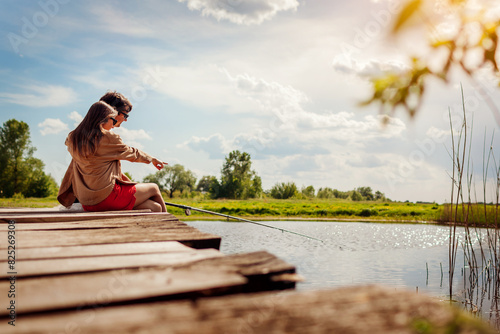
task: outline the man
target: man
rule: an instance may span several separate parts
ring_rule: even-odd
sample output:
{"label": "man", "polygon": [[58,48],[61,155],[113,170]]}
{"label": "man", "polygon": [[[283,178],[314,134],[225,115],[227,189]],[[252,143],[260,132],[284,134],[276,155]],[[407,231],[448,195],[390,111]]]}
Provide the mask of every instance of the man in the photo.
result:
{"label": "man", "polygon": [[[132,110],[132,105],[130,101],[120,93],[116,91],[109,91],[100,98],[100,101],[106,102],[116,110],[118,114],[115,118],[117,123],[113,126],[117,128],[120,127],[122,123],[128,119],[130,111]],[[126,180],[131,180],[124,174],[122,174],[122,178]]]}
{"label": "man", "polygon": [[129,100],[119,93],[115,91],[110,91],[103,95],[99,100],[107,103],[111,106],[118,112],[118,116],[114,118],[118,121],[114,127],[120,127],[122,122],[127,121],[129,114],[132,109],[132,105]]}

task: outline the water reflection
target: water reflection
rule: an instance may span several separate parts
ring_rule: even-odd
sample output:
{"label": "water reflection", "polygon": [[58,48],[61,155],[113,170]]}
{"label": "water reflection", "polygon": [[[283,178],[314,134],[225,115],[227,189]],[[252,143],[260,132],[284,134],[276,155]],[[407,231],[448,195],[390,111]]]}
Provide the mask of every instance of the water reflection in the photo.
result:
{"label": "water reflection", "polygon": [[[247,223],[216,221],[188,221],[187,223],[203,231],[222,236],[221,251],[228,254],[265,250],[296,266],[298,273],[305,277],[305,281],[297,285],[297,290],[319,289],[361,284],[377,284],[391,286],[392,288],[412,290],[419,293],[426,293],[443,300],[449,300],[448,261],[449,227],[421,224],[401,224],[318,222],[298,222],[294,221],[264,222],[266,224],[290,230],[323,240],[321,242],[281,231]],[[486,319],[498,319],[498,302],[490,294],[481,292],[489,288],[478,281],[476,287],[471,289],[463,254],[459,249],[457,254],[456,265],[453,283],[454,299],[458,299],[465,308],[471,309],[475,307]],[[456,230],[462,243],[466,233],[461,229]]]}

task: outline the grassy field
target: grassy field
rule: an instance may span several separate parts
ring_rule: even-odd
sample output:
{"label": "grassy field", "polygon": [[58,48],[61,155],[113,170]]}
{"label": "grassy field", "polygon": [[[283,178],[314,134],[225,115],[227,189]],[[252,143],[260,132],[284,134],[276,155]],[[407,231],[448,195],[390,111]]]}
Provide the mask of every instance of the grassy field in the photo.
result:
{"label": "grassy field", "polygon": [[[285,200],[267,199],[238,201],[240,200],[206,200],[200,201],[196,200],[174,199],[172,203],[181,204],[206,210],[254,220],[298,220],[302,219],[313,220],[346,220],[415,222],[420,221],[435,221],[440,215],[440,206],[436,204],[422,204],[391,202],[357,202],[342,200],[323,200],[319,199],[301,200],[295,200],[291,199]],[[168,206],[168,211],[184,219],[221,219],[216,216],[195,212],[189,217],[185,217],[184,210]]]}
{"label": "grassy field", "polygon": [[0,198],[0,208],[19,208],[23,207],[30,208],[46,208],[55,207],[59,205],[59,204],[55,196],[51,197],[43,198],[24,198],[20,197],[14,198]]}
{"label": "grassy field", "polygon": [[[167,202],[176,203],[233,216],[241,217],[254,220],[340,220],[373,221],[419,222],[423,221],[434,222],[442,216],[443,205],[433,204],[403,202],[356,202],[344,200],[324,200],[320,199],[284,200],[269,199],[249,200],[199,200],[175,198],[171,199],[166,198]],[[55,197],[48,198],[8,198],[10,199],[0,198],[0,207],[55,207],[59,205]],[[184,210],[168,205],[167,210],[184,220],[194,220],[225,219],[221,217],[192,211],[189,217],[185,215]]]}
{"label": "grassy field", "polygon": [[[347,200],[338,200],[306,199],[297,200],[291,199],[284,200],[270,199],[248,200],[201,200],[176,198],[172,199],[166,198],[167,202],[185,205],[192,207],[253,220],[335,220],[339,221],[354,220],[359,221],[422,222],[444,222],[453,221],[455,210],[451,208],[449,204],[441,205],[433,203],[390,202],[381,202],[367,201],[355,202]],[[458,221],[462,224],[464,213],[468,213],[469,222],[483,226],[488,220],[491,227],[495,222],[495,212],[497,216],[496,222],[500,222],[499,211],[494,205],[485,206],[476,204],[472,205],[461,206],[458,211]],[[55,207],[59,205],[55,197],[46,198],[0,198],[0,207]],[[183,209],[167,206],[168,211],[184,220],[205,220],[224,219],[223,217],[192,211],[190,216],[186,216]],[[484,218],[486,213],[487,219]]]}

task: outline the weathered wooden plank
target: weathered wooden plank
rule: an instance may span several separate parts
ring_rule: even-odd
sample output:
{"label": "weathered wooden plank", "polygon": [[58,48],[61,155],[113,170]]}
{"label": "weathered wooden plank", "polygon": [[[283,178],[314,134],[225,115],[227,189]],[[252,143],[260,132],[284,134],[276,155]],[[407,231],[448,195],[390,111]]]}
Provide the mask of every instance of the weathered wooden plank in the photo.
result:
{"label": "weathered wooden plank", "polygon": [[[294,267],[266,252],[260,252],[223,256],[213,256],[214,250],[197,251],[207,255],[206,259],[174,265],[148,268],[115,270],[100,272],[31,278],[19,278],[15,283],[19,294],[16,298],[16,302],[19,306],[16,310],[18,314],[40,311],[46,311],[131,301],[159,297],[172,299],[179,295],[184,298],[187,293],[197,296],[215,293],[212,291],[238,292],[266,290],[271,288],[273,275],[279,275],[287,271],[295,271]],[[10,281],[0,281],[0,291],[8,291]],[[8,305],[7,294],[0,294],[0,305]],[[8,310],[0,307],[0,316],[8,315]],[[112,291],[117,285],[122,286],[118,291]],[[252,271],[251,266],[256,266]],[[268,282],[264,283],[264,277]]]}
{"label": "weathered wooden plank", "polygon": [[[17,240],[17,244],[20,249],[29,248],[59,246],[72,246],[98,244],[141,242],[170,241],[178,241],[188,246],[195,248],[212,248],[219,249],[221,237],[201,232],[195,229],[176,229],[170,230],[157,228],[137,229],[131,229],[123,228],[116,231],[112,229],[94,230],[89,230],[43,231],[20,231],[16,232]],[[7,249],[7,243],[1,243],[0,249]],[[0,233],[0,238],[7,240],[5,236]]]}
{"label": "weathered wooden plank", "polygon": [[241,292],[250,292],[286,289],[294,288],[297,280],[297,276],[290,280],[286,277],[285,273],[294,274],[296,270],[294,266],[271,254],[265,251],[238,254],[191,263],[186,264],[185,267],[189,267],[193,271],[199,270],[203,271],[210,268],[217,268],[232,272],[236,272],[247,277],[249,281]]}
{"label": "weathered wooden plank", "polygon": [[[118,218],[111,217],[108,219],[99,219],[75,221],[32,223],[16,223],[16,230],[22,231],[60,230],[79,229],[92,229],[115,228],[119,228],[131,226],[142,226],[140,227],[156,226],[170,222],[169,227],[180,226],[184,226],[184,223],[180,222],[173,214],[172,217],[163,218],[159,219],[155,216],[150,216],[130,217],[126,216]],[[8,225],[3,223],[0,227],[0,232],[8,230]]]}
{"label": "weathered wooden plank", "polygon": [[193,269],[203,269],[213,267],[217,267],[235,271],[245,276],[259,276],[286,272],[291,273],[295,273],[295,267],[272,254],[265,251],[228,255],[222,258],[210,259],[194,263],[185,264]]}
{"label": "weathered wooden plank", "polygon": [[[17,252],[16,261],[46,259],[69,258],[114,255],[141,254],[167,252],[189,252],[193,249],[175,241],[146,242],[106,244],[98,245],[70,246],[56,247],[24,248]],[[0,262],[6,262],[8,259],[0,257]]]}
{"label": "weathered wooden plank", "polygon": [[[62,274],[100,271],[116,269],[135,268],[158,266],[177,265],[208,258],[221,256],[223,254],[213,249],[199,250],[192,249],[188,252],[173,253],[161,253],[114,255],[91,257],[83,257],[55,259],[24,261],[17,261],[15,266],[18,278]],[[7,274],[10,270],[7,262],[3,262],[1,266],[3,270],[0,274],[0,279],[8,279],[11,275]]]}
{"label": "weathered wooden plank", "polygon": [[[58,224],[69,224],[67,223],[45,223],[51,225],[49,230],[24,230],[23,228],[33,223],[15,223],[17,245],[23,249],[28,248],[59,246],[73,246],[95,244],[134,242],[167,241],[179,241],[191,247],[198,248],[220,248],[220,237],[200,231],[178,220],[172,215],[160,215],[148,214],[140,217],[131,217],[127,216],[81,222],[84,228],[58,229]],[[0,232],[0,238],[6,241],[7,225],[5,225],[4,230]],[[0,243],[0,249],[7,249],[7,243]]]}
{"label": "weathered wooden plank", "polygon": [[58,205],[57,207],[34,208],[28,207],[0,207],[0,215],[5,214],[10,214],[17,213],[25,214],[52,213],[67,213],[70,211],[66,209],[62,210]]}
{"label": "weathered wooden plank", "polygon": [[231,333],[345,333],[368,334],[406,334],[415,333],[421,330],[434,333],[448,332],[459,333],[496,333],[491,328],[455,308],[428,296],[376,286],[359,286],[345,288],[287,293],[262,293],[197,299],[196,301],[180,301],[160,302],[51,313],[40,315],[23,316],[18,319],[15,327],[8,326],[6,318],[1,325],[6,329],[1,333],[37,333],[41,334],[52,333],[115,333],[186,334],[202,332],[208,334]]}
{"label": "weathered wooden plank", "polygon": [[[177,295],[192,293],[203,295],[213,289],[229,288],[235,286],[240,286],[246,283],[245,277],[234,273],[211,271],[203,272],[199,271],[195,272],[185,269],[174,270],[170,268],[160,270],[119,270],[96,273],[47,277],[32,279],[19,279],[16,283],[19,292],[16,296],[17,314],[42,311],[73,308],[74,309],[90,306],[99,307],[114,303],[127,302],[154,298],[167,297],[171,298]],[[7,294],[1,294],[0,301],[1,305],[8,305]],[[5,283],[0,281],[0,291],[9,291]],[[8,308],[0,308],[0,316],[8,315]]]}
{"label": "weathered wooden plank", "polygon": [[9,220],[13,220],[17,223],[30,223],[53,222],[79,221],[83,220],[110,219],[118,217],[133,217],[156,216],[164,218],[169,218],[176,217],[169,213],[158,213],[141,210],[139,211],[131,210],[129,211],[112,211],[92,213],[91,212],[61,213],[38,213],[30,214],[16,213],[12,214],[6,213],[0,213],[0,224],[7,224]]}
{"label": "weathered wooden plank", "polygon": [[[82,210],[82,211],[70,209],[63,209],[59,206],[55,207],[47,208],[38,208],[18,207],[16,208],[0,207],[0,216],[6,214],[57,214],[80,213],[88,213],[93,214],[93,212],[89,212]],[[135,213],[148,213],[152,211],[148,209],[143,209],[141,210],[124,210],[108,211],[96,212],[100,214],[130,213],[132,211]]]}

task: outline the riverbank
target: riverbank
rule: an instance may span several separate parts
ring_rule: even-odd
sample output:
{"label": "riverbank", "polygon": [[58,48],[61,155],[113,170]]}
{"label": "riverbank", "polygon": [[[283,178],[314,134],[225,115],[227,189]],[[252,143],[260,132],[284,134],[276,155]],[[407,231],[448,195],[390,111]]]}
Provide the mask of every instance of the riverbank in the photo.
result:
{"label": "riverbank", "polygon": [[[406,223],[433,223],[446,224],[453,219],[454,210],[447,204],[427,203],[367,201],[355,201],[335,199],[293,199],[281,200],[269,198],[245,200],[208,200],[176,198],[164,198],[167,202],[178,204],[251,220],[264,221],[281,221],[285,220],[306,221],[335,221],[340,222],[344,221]],[[0,207],[7,207],[14,208],[19,207],[40,208],[55,207],[60,206],[55,197],[46,198],[0,198]],[[471,222],[471,226],[496,226],[494,217],[496,212],[498,222],[498,210],[495,205],[487,206],[487,210],[480,204],[473,204],[468,207],[476,222]],[[202,213],[192,210],[189,216],[185,215],[185,210],[171,206],[167,206],[168,211],[184,220],[220,220],[224,218],[206,213]],[[465,212],[464,208],[460,207],[457,212]],[[486,210],[489,218],[484,219]]]}
{"label": "riverbank", "polygon": [[[400,222],[409,223],[436,222],[441,212],[439,205],[432,203],[389,202],[367,201],[358,202],[343,200],[303,199],[299,200],[293,199],[284,200],[270,199],[248,200],[243,201],[235,200],[189,200],[173,199],[171,203],[181,204],[206,210],[253,220],[282,221],[280,220],[347,221],[386,222]],[[185,216],[184,210],[173,207],[168,207],[169,211],[178,216],[183,216],[183,219],[192,220],[221,219],[220,217],[192,211],[190,216]]]}
{"label": "riverbank", "polygon": [[[172,199],[166,198],[167,202],[174,203],[253,220],[290,220],[341,221],[394,222],[416,223],[437,221],[442,211],[442,206],[434,203],[389,202],[369,201],[356,202],[344,200],[302,199],[298,200],[294,199],[282,200],[272,199],[234,200],[205,200],[176,198]],[[59,205],[55,197],[47,198],[0,198],[0,207],[29,207],[33,208],[48,207],[55,207]],[[192,211],[190,216],[186,216],[185,211],[175,207],[167,206],[169,212],[186,220],[220,220],[220,217],[209,214]]]}

